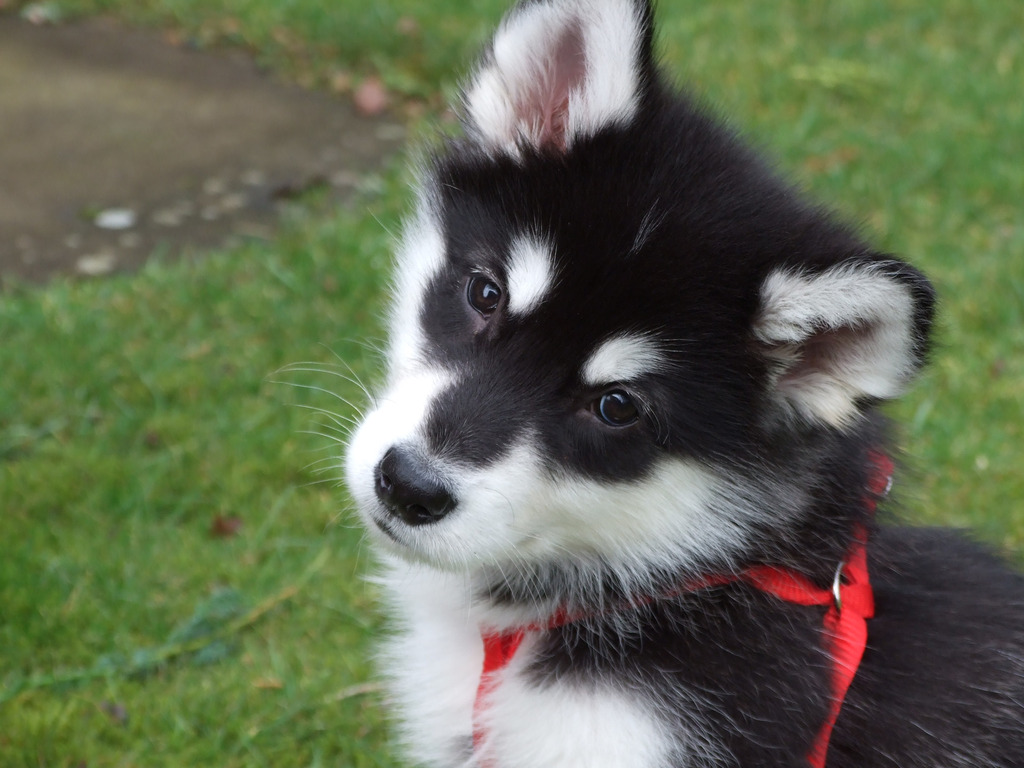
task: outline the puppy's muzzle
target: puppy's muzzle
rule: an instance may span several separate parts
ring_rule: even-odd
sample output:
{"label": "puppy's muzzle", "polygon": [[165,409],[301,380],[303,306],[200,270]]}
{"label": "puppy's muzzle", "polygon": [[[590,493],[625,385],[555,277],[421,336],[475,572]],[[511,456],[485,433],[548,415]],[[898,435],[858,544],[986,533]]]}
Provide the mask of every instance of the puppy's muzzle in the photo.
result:
{"label": "puppy's muzzle", "polygon": [[436,522],[446,516],[455,506],[455,500],[418,457],[400,447],[391,447],[375,469],[375,488],[378,498],[391,514],[412,527]]}

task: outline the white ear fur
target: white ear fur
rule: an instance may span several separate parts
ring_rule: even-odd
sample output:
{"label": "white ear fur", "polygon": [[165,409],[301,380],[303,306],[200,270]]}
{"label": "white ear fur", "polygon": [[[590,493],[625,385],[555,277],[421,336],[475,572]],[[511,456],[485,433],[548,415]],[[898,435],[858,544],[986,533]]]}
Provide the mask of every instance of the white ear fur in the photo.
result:
{"label": "white ear fur", "polygon": [[491,50],[469,82],[464,97],[470,132],[491,150],[502,150],[517,156],[522,143],[538,148],[568,149],[576,138],[593,134],[606,125],[629,122],[637,110],[640,81],[640,53],[645,34],[640,3],[635,0],[548,0],[519,5],[502,23],[494,38]]}
{"label": "white ear fur", "polygon": [[785,407],[807,419],[842,428],[858,415],[858,401],[866,398],[889,399],[901,394],[921,364],[920,339],[916,326],[915,297],[910,286],[887,269],[892,263],[856,263],[840,265],[815,275],[786,269],[771,273],[761,287],[761,309],[754,326],[755,337],[765,345],[765,355],[774,363],[774,392]]}

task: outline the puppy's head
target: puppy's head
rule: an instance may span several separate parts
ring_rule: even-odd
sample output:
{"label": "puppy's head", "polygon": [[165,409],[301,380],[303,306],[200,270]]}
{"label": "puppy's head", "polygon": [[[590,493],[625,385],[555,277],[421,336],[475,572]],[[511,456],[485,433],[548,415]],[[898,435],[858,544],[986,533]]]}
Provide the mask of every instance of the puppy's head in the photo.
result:
{"label": "puppy's head", "polygon": [[628,574],[648,568],[734,562],[755,545],[758,530],[796,524],[807,501],[804,488],[778,481],[771,456],[816,435],[852,435],[872,403],[899,395],[923,361],[933,298],[925,279],[907,265],[872,252],[851,232],[804,204],[725,129],[663,84],[653,64],[650,4],[636,0],[539,0],[520,3],[505,20],[464,91],[465,137],[449,142],[422,173],[417,213],[407,227],[394,281],[388,385],[353,437],[347,459],[348,485],[372,531],[405,557],[447,569],[497,568],[512,571],[556,560],[601,563]]}

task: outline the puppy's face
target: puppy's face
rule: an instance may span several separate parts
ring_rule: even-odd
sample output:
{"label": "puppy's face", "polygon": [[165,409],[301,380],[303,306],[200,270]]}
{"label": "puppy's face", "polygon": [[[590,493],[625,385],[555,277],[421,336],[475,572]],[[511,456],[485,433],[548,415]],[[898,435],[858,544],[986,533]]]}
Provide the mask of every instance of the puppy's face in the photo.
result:
{"label": "puppy's face", "polygon": [[[482,563],[509,563],[571,555],[575,557],[634,556],[663,542],[689,541],[697,549],[721,549],[741,534],[742,518],[731,514],[712,520],[712,498],[723,495],[709,456],[728,447],[726,433],[751,416],[754,387],[719,382],[745,381],[739,374],[748,357],[738,352],[742,335],[722,330],[730,321],[717,312],[680,311],[677,279],[650,280],[660,249],[656,238],[625,213],[570,240],[556,227],[544,232],[537,223],[517,227],[497,203],[450,193],[439,214],[425,213],[411,230],[400,273],[417,277],[400,284],[397,296],[389,386],[355,434],[348,457],[349,485],[373,528],[403,553],[445,568],[471,568]],[[562,226],[573,219],[555,197],[519,198],[519,213],[534,223],[545,209]],[[500,170],[482,186],[501,185]]]}
{"label": "puppy's face", "polygon": [[691,106],[661,89],[651,64],[649,7],[633,0],[522,4],[506,21],[466,90],[466,139],[451,143],[423,177],[417,215],[408,227],[396,269],[387,388],[353,436],[347,459],[348,485],[371,530],[400,555],[441,568],[471,571],[482,566],[513,570],[558,559],[607,564],[621,571],[728,561],[747,548],[770,507],[777,526],[795,521],[804,500],[757,467],[765,442],[817,430],[843,431],[858,420],[865,402],[896,395],[921,361],[931,298],[923,279],[903,264],[872,255],[847,232],[805,208],[729,135]]}

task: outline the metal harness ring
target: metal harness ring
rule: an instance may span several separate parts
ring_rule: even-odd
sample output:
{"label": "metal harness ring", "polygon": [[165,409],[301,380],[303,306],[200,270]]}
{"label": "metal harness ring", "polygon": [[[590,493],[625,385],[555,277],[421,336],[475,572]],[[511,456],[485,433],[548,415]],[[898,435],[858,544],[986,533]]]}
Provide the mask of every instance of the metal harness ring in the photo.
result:
{"label": "metal harness ring", "polygon": [[835,607],[838,613],[842,611],[842,602],[841,591],[843,574],[843,570],[846,564],[845,561],[840,561],[836,569],[832,587],[832,591]]}

